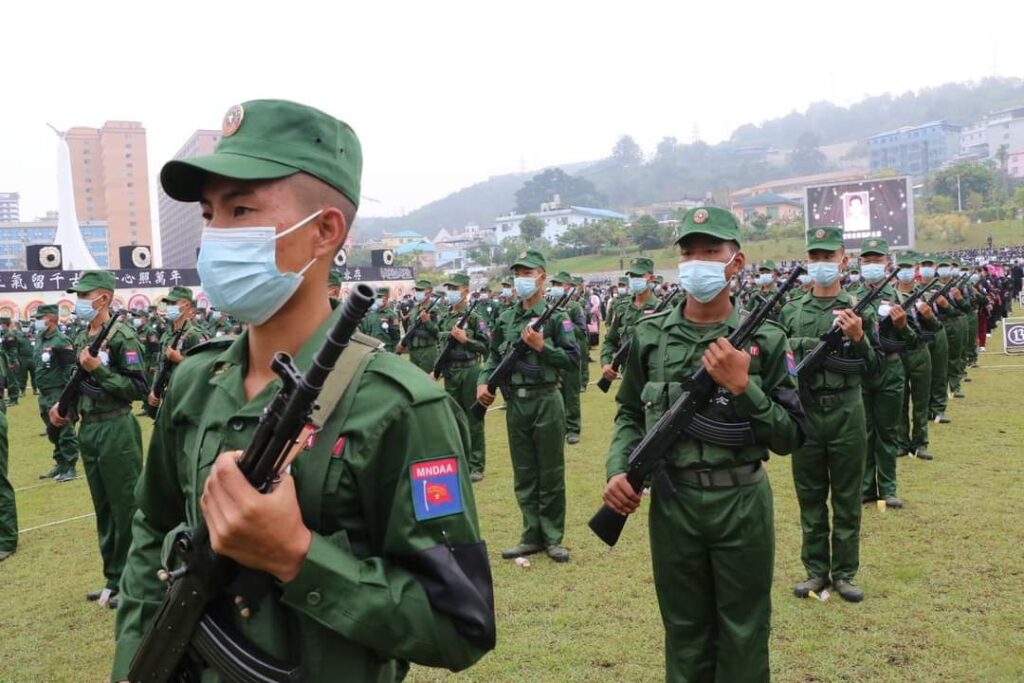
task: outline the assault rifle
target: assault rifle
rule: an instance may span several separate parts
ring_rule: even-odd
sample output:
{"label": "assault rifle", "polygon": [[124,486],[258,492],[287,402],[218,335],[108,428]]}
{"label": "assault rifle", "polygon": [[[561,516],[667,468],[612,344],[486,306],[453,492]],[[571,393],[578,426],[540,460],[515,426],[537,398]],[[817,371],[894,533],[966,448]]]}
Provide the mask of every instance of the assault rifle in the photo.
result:
{"label": "assault rifle", "polygon": [[[627,360],[632,342],[632,337],[629,337],[620,347],[612,357],[611,366],[613,370],[617,373]],[[673,295],[667,295],[660,301],[658,306],[648,315],[654,315],[663,311],[669,304],[673,298]],[[597,383],[598,388],[603,392],[607,393],[611,387],[612,381],[602,377]]]}
{"label": "assault rifle", "polygon": [[[402,351],[406,350],[412,338],[422,322],[417,313],[417,318],[409,328],[403,337],[400,339],[396,350],[400,349]],[[430,311],[438,304],[443,297],[441,294],[436,294],[433,299],[424,312],[429,315]]]}
{"label": "assault rifle", "polygon": [[[170,361],[165,355],[161,363],[160,369],[156,377],[152,390],[154,397],[161,399],[169,382],[175,364]],[[187,328],[183,323],[181,328],[176,332],[170,343],[169,348],[179,351]],[[158,407],[152,406],[147,399],[144,403],[144,410],[148,417],[155,419]]]}
{"label": "assault rifle", "polygon": [[[78,362],[72,375],[59,397],[57,405],[57,413],[62,418],[66,418],[71,410],[77,409],[77,402],[81,392],[82,384],[90,379],[90,375]],[[89,355],[95,358],[99,355],[101,348],[121,315],[121,311],[112,311],[108,322],[100,331],[87,348]]]}
{"label": "assault rifle", "polygon": [[[434,378],[439,378],[448,362],[449,357],[457,343],[450,334],[446,341],[446,344],[436,360],[431,373]],[[464,330],[472,313],[481,300],[476,297],[469,305],[457,321],[456,327]]]}

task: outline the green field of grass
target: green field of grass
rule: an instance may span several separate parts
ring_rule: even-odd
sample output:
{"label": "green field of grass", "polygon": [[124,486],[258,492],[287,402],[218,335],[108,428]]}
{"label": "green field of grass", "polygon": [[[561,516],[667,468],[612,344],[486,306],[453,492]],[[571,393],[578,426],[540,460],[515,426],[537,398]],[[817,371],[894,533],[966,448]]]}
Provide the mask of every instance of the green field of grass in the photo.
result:
{"label": "green field of grass", "polygon": [[[1024,680],[1024,632],[1022,628],[1024,481],[1024,358],[1001,355],[996,332],[966,388],[967,399],[950,401],[951,425],[931,426],[935,461],[899,460],[899,487],[907,508],[883,513],[865,508],[858,581],[868,596],[861,605],[791,598],[791,586],[804,577],[799,559],[800,529],[788,457],[773,457],[767,467],[774,491],[777,540],[771,649],[773,679],[786,682],[1011,682]],[[566,543],[574,555],[566,566],[536,556],[528,569],[499,559],[498,552],[518,540],[520,517],[514,501],[503,411],[488,414],[488,477],[475,488],[480,517],[492,559],[498,624],[498,648],[461,675],[414,667],[410,681],[549,682],[657,681],[662,679],[662,630],[652,582],[644,506],[614,549],[608,549],[587,530],[586,522],[599,505],[614,408],[613,398],[592,388],[583,395],[583,443],[566,447],[568,510]],[[84,593],[102,586],[91,502],[84,479],[60,485],[35,479],[49,464],[49,451],[32,397],[9,410],[11,476],[17,492],[21,537],[18,553],[0,565],[0,681],[7,683],[106,681],[111,657],[114,614],[84,601]],[[148,440],[150,420],[140,417]]]}
{"label": "green field of grass", "polygon": [[[995,247],[1020,245],[1024,244],[1024,222],[1006,220],[972,225],[966,233],[964,243],[954,244],[948,240],[920,239],[917,244],[918,251],[943,251],[951,249],[981,248],[987,246],[986,240],[991,235]],[[804,258],[804,240],[800,238],[788,238],[779,240],[747,241],[743,246],[748,262],[753,261]],[[552,272],[565,271],[573,273],[588,273],[620,270],[618,252],[611,254],[597,254],[553,260],[547,269]],[[669,268],[678,260],[674,247],[647,252],[643,255],[653,258],[658,269]],[[627,265],[629,258],[638,254],[638,250],[634,248],[626,252]]]}

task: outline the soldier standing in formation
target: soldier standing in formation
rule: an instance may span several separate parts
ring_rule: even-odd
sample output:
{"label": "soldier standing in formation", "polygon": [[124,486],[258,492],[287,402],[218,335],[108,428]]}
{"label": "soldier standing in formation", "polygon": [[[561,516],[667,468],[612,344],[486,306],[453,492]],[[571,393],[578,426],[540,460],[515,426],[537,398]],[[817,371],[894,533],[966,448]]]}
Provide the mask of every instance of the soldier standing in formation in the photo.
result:
{"label": "soldier standing in formation", "polygon": [[376,300],[372,309],[360,324],[360,331],[380,341],[386,350],[393,352],[401,337],[400,316],[390,307],[390,286],[379,286],[376,291]]}
{"label": "soldier standing in formation", "polygon": [[[406,324],[406,331],[412,326],[417,325],[409,344],[409,351],[411,362],[425,372],[431,372],[436,361],[439,329],[437,309],[428,311],[433,301],[434,293],[432,284],[427,279],[415,282],[414,299],[415,306],[411,311]],[[400,355],[406,350],[399,346],[396,350]]]}
{"label": "soldier standing in formation", "polygon": [[[585,356],[586,323],[582,308],[577,300],[571,298],[563,309],[573,326],[573,333],[580,352],[580,363],[560,373],[561,391],[565,408],[565,437],[566,443],[574,445],[579,443],[582,430],[582,421],[580,400],[581,386],[581,364]],[[565,272],[560,272],[551,281],[549,296],[552,303],[557,303],[567,291],[575,287],[573,277]],[[584,339],[581,345],[581,333]]]}
{"label": "soldier standing in formation", "polygon": [[78,440],[72,425],[57,426],[50,421],[50,410],[56,404],[76,365],[76,356],[73,344],[58,328],[59,310],[57,304],[41,305],[36,311],[36,327],[39,336],[35,349],[36,385],[40,392],[38,399],[40,417],[43,422],[47,437],[53,448],[54,465],[47,471],[40,475],[39,479],[53,479],[58,482],[69,481],[77,477],[76,466],[79,455]]}

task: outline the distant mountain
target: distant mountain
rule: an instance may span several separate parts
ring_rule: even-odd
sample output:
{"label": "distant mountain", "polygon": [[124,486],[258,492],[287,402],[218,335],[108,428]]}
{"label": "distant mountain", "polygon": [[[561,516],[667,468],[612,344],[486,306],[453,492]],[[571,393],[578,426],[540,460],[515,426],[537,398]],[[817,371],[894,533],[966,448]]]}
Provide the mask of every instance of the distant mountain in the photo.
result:
{"label": "distant mountain", "polygon": [[[864,139],[878,132],[939,119],[966,126],[990,112],[1024,104],[1024,80],[1015,78],[989,78],[977,83],[952,83],[893,96],[888,94],[867,98],[846,108],[827,102],[811,104],[804,113],[796,112],[757,124],[746,124],[736,129],[729,140],[716,145],[702,143],[680,144],[673,138],[665,138],[648,159],[626,158],[618,154],[623,146],[636,145],[625,135],[607,159],[559,165],[564,171],[590,180],[599,192],[609,198],[610,208],[629,213],[631,208],[648,203],[714,194],[721,199],[724,192],[778,178],[815,172],[797,165],[793,148],[854,142],[850,156],[865,156]],[[400,218],[358,218],[357,225],[360,240],[386,231],[415,230],[431,238],[442,228],[460,228],[470,222],[488,226],[495,217],[515,207],[515,192],[539,171],[498,175],[430,203]]]}

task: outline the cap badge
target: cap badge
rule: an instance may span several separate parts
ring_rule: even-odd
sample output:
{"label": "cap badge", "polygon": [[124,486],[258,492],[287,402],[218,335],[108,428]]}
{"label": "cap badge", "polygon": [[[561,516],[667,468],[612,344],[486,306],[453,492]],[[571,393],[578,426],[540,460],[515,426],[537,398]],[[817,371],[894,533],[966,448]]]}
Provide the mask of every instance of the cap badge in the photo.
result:
{"label": "cap badge", "polygon": [[827,232],[823,229],[820,228],[815,232],[814,237],[817,239],[822,239],[825,237],[826,233]]}
{"label": "cap badge", "polygon": [[524,251],[520,253],[518,258],[523,259],[527,258],[529,256],[528,255],[526,251]]}
{"label": "cap badge", "polygon": [[707,222],[709,218],[709,212],[705,209],[702,208],[695,211],[693,215],[693,222],[697,224],[703,224]]}
{"label": "cap badge", "polygon": [[224,137],[229,137],[236,133],[241,126],[244,115],[244,111],[242,105],[233,105],[227,112],[224,117],[222,124],[222,133]]}
{"label": "cap badge", "polygon": [[877,247],[878,243],[876,240],[871,240],[868,244],[869,248],[873,248]]}

